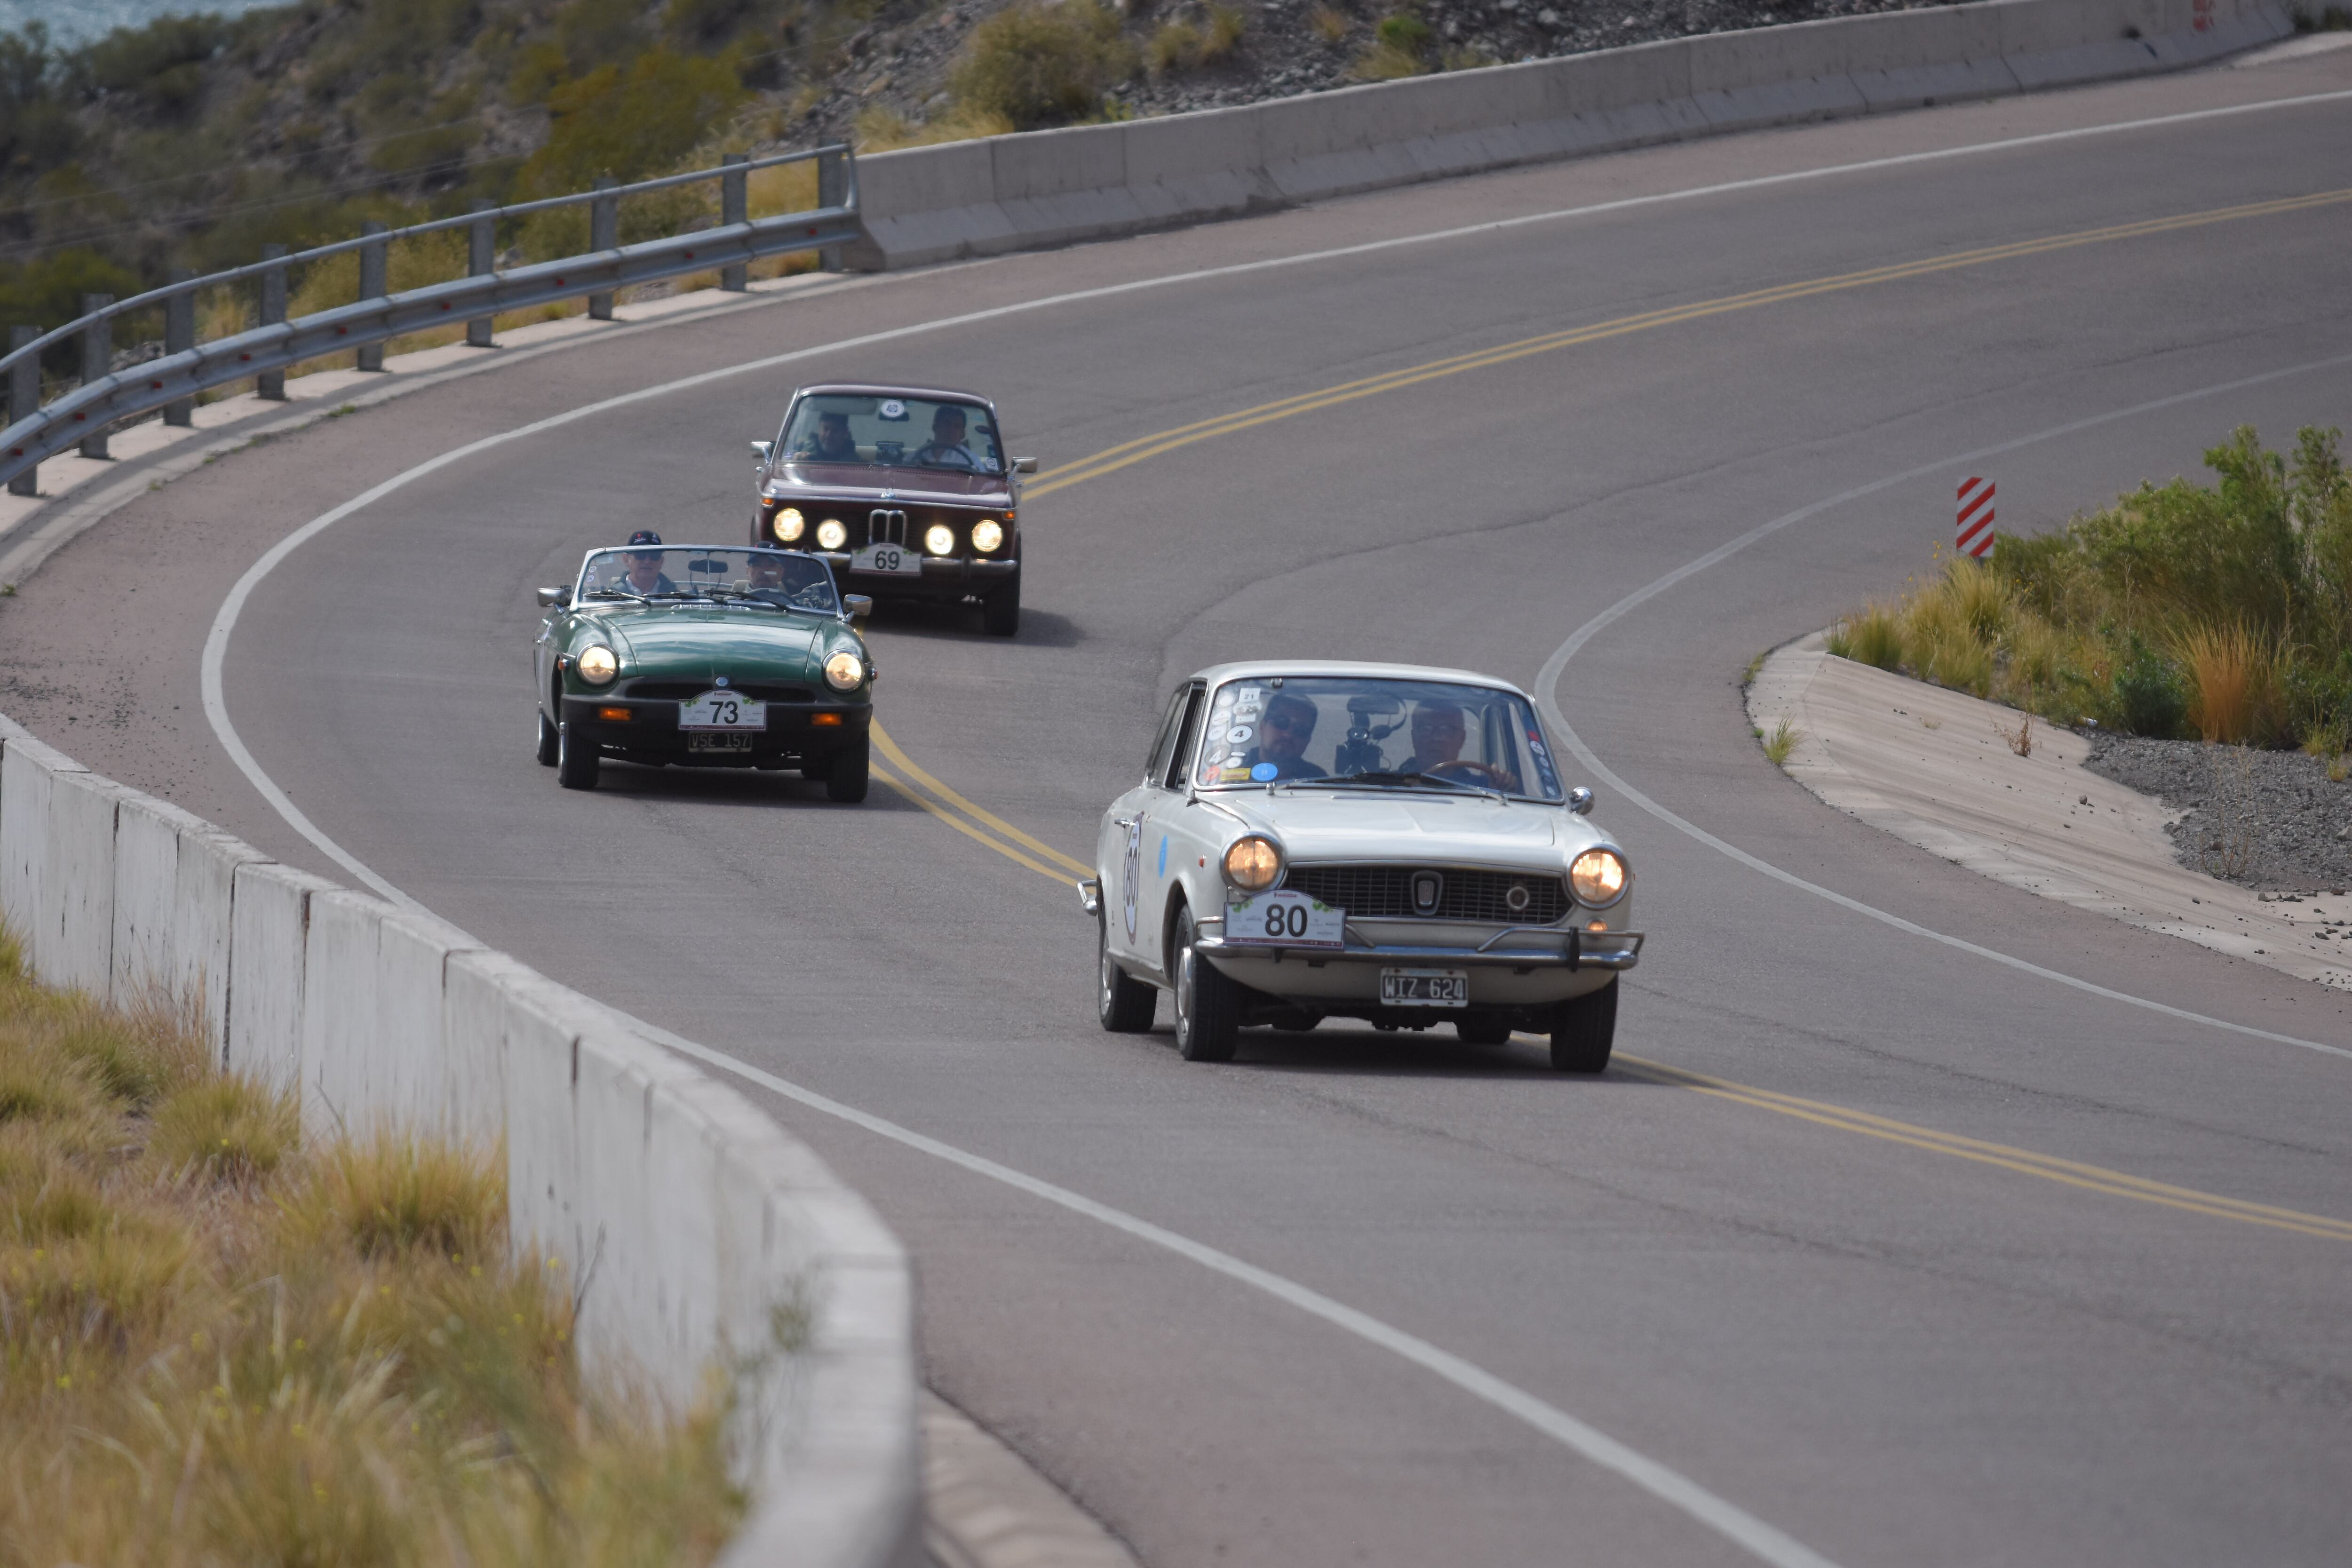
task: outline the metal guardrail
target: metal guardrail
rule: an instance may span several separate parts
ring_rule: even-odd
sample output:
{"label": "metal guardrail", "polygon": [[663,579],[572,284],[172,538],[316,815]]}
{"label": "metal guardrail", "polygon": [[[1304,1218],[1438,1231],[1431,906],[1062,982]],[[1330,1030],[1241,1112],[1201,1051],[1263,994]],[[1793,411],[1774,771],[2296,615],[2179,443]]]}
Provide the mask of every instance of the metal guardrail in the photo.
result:
{"label": "metal guardrail", "polygon": [[[360,370],[383,370],[383,342],[427,327],[464,321],[469,344],[489,347],[494,315],[585,295],[593,319],[611,319],[613,294],[621,288],[717,268],[724,289],[741,291],[751,260],[803,250],[830,250],[860,236],[855,160],[846,144],[752,160],[733,154],[722,167],[498,207],[394,229],[373,225],[362,236],[289,255],[272,246],[257,263],[206,275],[176,277],[163,287],[122,300],[85,295],[85,315],[50,332],[19,326],[0,367],[8,393],[8,424],[0,432],[0,479],[15,495],[35,495],[37,463],[78,445],[89,458],[105,458],[108,427],[163,407],[168,424],[190,425],[196,394],[244,379],[257,379],[261,396],[284,399],[284,370],[303,361],[356,348]],[[618,204],[624,196],[713,180],[721,184],[721,221],[717,226],[625,247],[617,246]],[[591,207],[590,251],[502,271],[494,267],[495,229],[501,219],[580,205]],[[385,292],[388,248],[394,240],[460,228],[469,230],[468,276],[395,294]],[[361,298],[352,304],[286,321],[287,279],[289,268],[355,250],[361,252]],[[199,289],[252,279],[262,284],[261,325],[202,345],[194,342],[194,298]],[[818,207],[753,221],[746,216],[750,172],[809,160],[818,163]],[[113,322],[126,314],[160,307],[165,313],[164,356],[109,373]],[[47,405],[39,403],[41,352],[79,338],[84,383]]]}

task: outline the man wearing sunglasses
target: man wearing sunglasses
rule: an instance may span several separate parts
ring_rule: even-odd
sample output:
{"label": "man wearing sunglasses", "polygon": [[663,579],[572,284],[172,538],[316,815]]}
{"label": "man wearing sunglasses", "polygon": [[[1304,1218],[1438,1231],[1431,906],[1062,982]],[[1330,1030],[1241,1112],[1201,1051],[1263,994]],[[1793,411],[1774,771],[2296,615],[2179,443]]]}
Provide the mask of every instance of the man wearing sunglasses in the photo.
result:
{"label": "man wearing sunglasses", "polygon": [[622,578],[611,585],[615,589],[646,596],[677,593],[675,583],[662,571],[664,553],[659,534],[650,530],[639,530],[627,541],[630,546],[653,546],[649,549],[632,549],[625,557],[629,564]]}
{"label": "man wearing sunglasses", "polygon": [[1241,764],[1254,768],[1261,764],[1273,765],[1273,780],[1308,779],[1327,776],[1327,770],[1305,758],[1303,753],[1313,734],[1318,716],[1314,703],[1305,698],[1279,693],[1270,700],[1259,723],[1259,744],[1240,758]]}

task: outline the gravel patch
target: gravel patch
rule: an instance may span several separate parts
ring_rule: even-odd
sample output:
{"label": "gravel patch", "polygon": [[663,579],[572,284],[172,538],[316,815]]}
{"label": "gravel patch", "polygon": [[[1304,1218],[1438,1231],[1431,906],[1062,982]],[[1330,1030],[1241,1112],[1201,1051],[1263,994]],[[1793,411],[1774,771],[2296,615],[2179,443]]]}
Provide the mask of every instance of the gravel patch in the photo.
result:
{"label": "gravel patch", "polygon": [[2086,765],[2090,770],[2186,813],[2168,831],[2181,865],[2242,886],[2273,891],[2352,889],[2352,782],[2330,782],[2326,763],[2299,752],[2257,751],[2189,742],[2097,735]]}

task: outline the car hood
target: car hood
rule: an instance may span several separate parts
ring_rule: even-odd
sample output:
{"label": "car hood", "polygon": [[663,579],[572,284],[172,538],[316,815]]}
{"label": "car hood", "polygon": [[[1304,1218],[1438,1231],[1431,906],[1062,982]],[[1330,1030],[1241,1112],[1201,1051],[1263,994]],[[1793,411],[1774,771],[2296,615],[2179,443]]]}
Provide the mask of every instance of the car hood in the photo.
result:
{"label": "car hood", "polygon": [[798,494],[877,502],[886,499],[922,502],[1007,505],[1010,498],[1009,477],[851,464],[790,462],[779,467],[765,488],[769,494],[788,500]]}
{"label": "car hood", "polygon": [[1560,867],[1576,853],[1602,838],[1597,830],[1557,806],[1493,800],[1483,796],[1447,797],[1416,794],[1355,792],[1316,793],[1305,786],[1267,795],[1223,793],[1207,797],[1278,839],[1293,861],[1385,860]]}
{"label": "car hood", "polygon": [[698,606],[607,614],[594,617],[621,656],[631,678],[667,675],[704,678],[725,674],[740,679],[766,674],[801,678],[812,673],[819,661],[828,624],[800,616],[789,616]]}

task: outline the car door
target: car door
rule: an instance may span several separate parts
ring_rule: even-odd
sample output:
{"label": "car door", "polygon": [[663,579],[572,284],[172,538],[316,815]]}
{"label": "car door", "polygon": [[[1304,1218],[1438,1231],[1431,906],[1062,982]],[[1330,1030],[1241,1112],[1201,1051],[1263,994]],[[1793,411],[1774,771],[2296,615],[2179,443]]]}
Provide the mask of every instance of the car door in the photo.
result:
{"label": "car door", "polygon": [[1139,782],[1111,803],[1100,825],[1096,862],[1109,943],[1114,952],[1124,958],[1147,960],[1154,971],[1158,961],[1148,951],[1150,941],[1139,942],[1139,934],[1146,928],[1140,917],[1144,890],[1139,877],[1146,810],[1186,710],[1188,688],[1181,686],[1172,695],[1148,754]]}
{"label": "car door", "polygon": [[1140,805],[1137,878],[1141,891],[1136,941],[1138,956],[1157,970],[1165,971],[1162,945],[1170,900],[1195,852],[1192,833],[1187,831],[1189,788],[1188,772],[1199,740],[1204,685],[1197,680],[1187,683],[1172,700],[1170,715],[1174,723],[1164,743],[1154,750],[1153,769]]}
{"label": "car door", "polygon": [[570,616],[570,609],[560,605],[548,608],[543,616],[541,631],[533,648],[533,673],[539,706],[551,722],[562,722],[560,708],[550,705],[553,682],[553,661],[562,644],[562,637]]}

